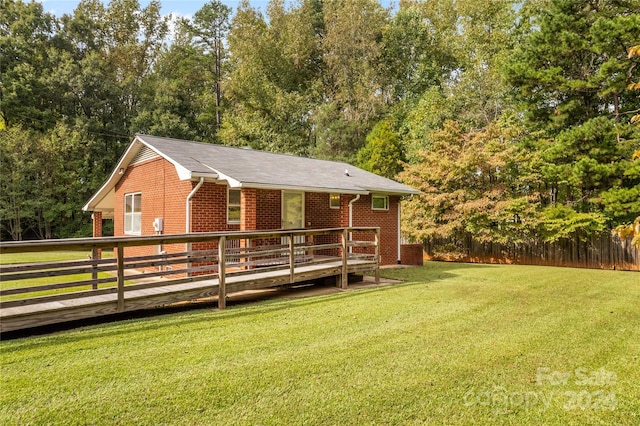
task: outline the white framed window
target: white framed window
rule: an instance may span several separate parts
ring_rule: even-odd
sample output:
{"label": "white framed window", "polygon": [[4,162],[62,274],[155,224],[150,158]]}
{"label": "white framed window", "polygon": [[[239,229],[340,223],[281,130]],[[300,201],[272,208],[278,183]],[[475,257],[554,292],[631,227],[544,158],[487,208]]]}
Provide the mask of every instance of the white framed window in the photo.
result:
{"label": "white framed window", "polygon": [[341,197],[339,193],[330,193],[329,198],[330,204],[330,208],[333,209],[339,209],[340,207],[340,203]]}
{"label": "white framed window", "polygon": [[372,210],[388,210],[389,208],[389,198],[388,196],[380,195],[372,195]]}
{"label": "white framed window", "polygon": [[241,217],[241,190],[228,188],[227,197],[227,224],[239,224]]}
{"label": "white framed window", "polygon": [[141,233],[142,212],[141,207],[141,203],[142,193],[132,193],[128,194],[125,194],[124,228],[124,234],[140,235]]}

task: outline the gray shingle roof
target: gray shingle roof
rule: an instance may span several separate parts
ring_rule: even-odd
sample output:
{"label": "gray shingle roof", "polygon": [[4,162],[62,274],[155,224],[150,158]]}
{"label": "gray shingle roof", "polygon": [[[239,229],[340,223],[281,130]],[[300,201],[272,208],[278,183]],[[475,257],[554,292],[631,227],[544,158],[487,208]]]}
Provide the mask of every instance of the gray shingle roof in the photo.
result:
{"label": "gray shingle roof", "polygon": [[322,192],[365,193],[374,192],[392,194],[418,194],[416,190],[405,185],[363,170],[343,162],[322,160],[234,147],[144,135],[138,135],[137,138],[169,160],[190,172],[192,177],[211,175],[214,171],[237,182],[241,186],[250,187],[297,188]]}
{"label": "gray shingle roof", "polygon": [[[312,192],[327,192],[351,194],[361,194],[376,193],[394,195],[419,194],[417,190],[389,179],[368,172],[343,162],[322,160],[226,146],[145,135],[137,135],[105,183],[91,198],[82,209],[88,211],[102,211],[105,218],[113,216],[115,186],[124,174],[119,171],[128,166],[142,150],[147,149],[155,152],[174,164],[180,178],[184,180],[193,180],[203,178],[210,180],[225,181],[233,187],[284,189]],[[146,153],[141,157],[148,158]]]}

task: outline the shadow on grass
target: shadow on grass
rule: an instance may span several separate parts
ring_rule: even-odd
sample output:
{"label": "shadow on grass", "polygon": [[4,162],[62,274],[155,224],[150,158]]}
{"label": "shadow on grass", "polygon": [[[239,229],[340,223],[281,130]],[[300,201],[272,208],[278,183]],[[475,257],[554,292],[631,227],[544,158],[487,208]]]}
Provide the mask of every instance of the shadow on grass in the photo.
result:
{"label": "shadow on grass", "polygon": [[[196,314],[205,311],[211,311],[217,308],[217,301],[203,301],[108,315],[2,333],[2,340],[10,340],[32,336],[49,335],[91,326],[121,323],[125,325],[131,321],[166,317],[184,313],[195,314],[179,318],[167,318],[167,323],[149,322],[140,322],[138,327],[133,331],[137,332],[162,327],[173,327],[206,322],[217,319],[237,318],[264,313],[270,313],[294,307],[309,306],[324,302],[327,297],[339,299],[358,297],[371,292],[387,292],[397,287],[437,282],[457,276],[456,271],[472,268],[496,268],[498,265],[428,261],[421,267],[406,267],[383,269],[380,276],[401,281],[394,284],[387,284],[358,286],[357,283],[345,291],[328,284],[318,284],[289,286],[261,291],[250,294],[231,294],[227,304],[227,310],[211,312],[215,317],[203,317]],[[55,344],[63,342],[76,341],[94,336],[73,335],[57,336]],[[122,335],[128,332],[120,326],[107,333],[103,328],[101,335],[108,336],[117,334]],[[243,307],[250,309],[233,309]]]}

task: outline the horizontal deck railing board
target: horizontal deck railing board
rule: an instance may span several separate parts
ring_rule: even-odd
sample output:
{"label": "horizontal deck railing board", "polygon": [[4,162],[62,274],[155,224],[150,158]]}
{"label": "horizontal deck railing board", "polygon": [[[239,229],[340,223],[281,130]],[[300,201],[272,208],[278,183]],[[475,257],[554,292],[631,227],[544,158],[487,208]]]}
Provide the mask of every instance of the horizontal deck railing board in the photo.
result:
{"label": "horizontal deck railing board", "polygon": [[86,286],[104,284],[109,283],[113,283],[117,281],[117,277],[110,277],[106,278],[102,278],[70,282],[64,283],[50,284],[26,287],[21,287],[10,289],[0,291],[0,296],[5,296],[38,292],[43,291]]}
{"label": "horizontal deck railing board", "polygon": [[78,266],[87,266],[96,267],[99,265],[115,265],[116,263],[115,259],[89,259],[85,260],[52,262],[29,263],[6,265],[0,265],[0,274],[19,272],[23,271],[25,272],[33,270],[54,269],[59,269]]}
{"label": "horizontal deck railing board", "polygon": [[[379,265],[379,228],[333,228],[317,230],[260,231],[226,233],[213,233],[114,238],[5,243],[0,243],[0,253],[9,253],[60,250],[114,250],[116,259],[92,259],[54,263],[50,262],[20,265],[4,265],[0,272],[0,279],[7,277],[25,280],[40,278],[52,272],[39,270],[45,265],[60,276],[70,272],[87,274],[114,273],[114,277],[6,289],[1,295],[22,295],[39,291],[95,285],[94,289],[0,301],[0,330],[5,331],[163,305],[178,302],[212,298],[223,308],[227,293],[291,284],[330,276],[343,275],[343,284],[347,273],[369,270],[377,272]],[[125,257],[125,248],[180,243],[218,243],[220,248],[169,253],[162,251],[153,255]],[[344,253],[343,257],[314,256],[315,252],[332,253],[349,247],[372,247],[375,254]],[[346,241],[351,232],[371,232],[375,241]],[[333,235],[325,245],[317,242],[314,235]],[[97,284],[114,284],[118,286],[97,289]],[[304,236],[304,242],[293,244],[294,237]],[[144,273],[129,271],[137,268],[146,268]],[[230,247],[228,241],[245,240]],[[283,237],[287,238],[288,244],[281,244]]]}

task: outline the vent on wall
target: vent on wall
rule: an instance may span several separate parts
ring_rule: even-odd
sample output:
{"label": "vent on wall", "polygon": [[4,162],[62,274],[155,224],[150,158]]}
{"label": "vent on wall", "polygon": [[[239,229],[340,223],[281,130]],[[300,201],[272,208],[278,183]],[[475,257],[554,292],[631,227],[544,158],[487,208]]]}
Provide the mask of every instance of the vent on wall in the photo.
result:
{"label": "vent on wall", "polygon": [[152,159],[159,156],[157,153],[148,147],[147,146],[143,146],[140,150],[135,156],[132,160],[130,164],[133,164],[141,162]]}

